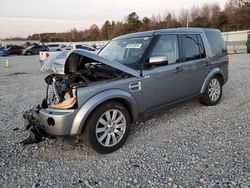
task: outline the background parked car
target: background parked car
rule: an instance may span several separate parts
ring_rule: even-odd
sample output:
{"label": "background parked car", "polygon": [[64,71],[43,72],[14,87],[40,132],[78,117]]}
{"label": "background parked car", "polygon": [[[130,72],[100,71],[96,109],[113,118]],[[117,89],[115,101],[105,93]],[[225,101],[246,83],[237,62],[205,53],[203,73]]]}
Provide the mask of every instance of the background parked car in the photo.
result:
{"label": "background parked car", "polygon": [[70,45],[65,48],[68,50],[77,49],[81,49],[89,51],[97,52],[96,48],[93,47],[88,45],[82,44],[73,44],[75,45]]}
{"label": "background parked car", "polygon": [[49,51],[53,52],[54,51],[59,51],[66,50],[65,46],[66,48],[66,45],[58,44],[50,44],[48,45],[47,45],[49,49]]}
{"label": "background parked car", "polygon": [[1,47],[0,50],[0,56],[7,56],[6,48],[5,47]]}
{"label": "background parked car", "polygon": [[41,68],[44,64],[56,64],[55,68],[54,66],[53,68],[54,72],[56,72],[60,74],[62,74],[64,73],[64,69],[65,61],[69,53],[70,55],[71,51],[67,50],[63,50],[65,51],[53,52],[40,52],[40,64]]}
{"label": "background parked car", "polygon": [[22,46],[14,45],[7,45],[7,46],[0,48],[0,56],[16,55],[20,55],[22,50],[23,50],[23,47]]}
{"label": "background parked car", "polygon": [[31,46],[30,46],[26,48],[22,51],[22,55],[37,55],[40,53],[38,52],[45,51],[49,51],[49,48],[47,46],[43,45],[33,45]]}

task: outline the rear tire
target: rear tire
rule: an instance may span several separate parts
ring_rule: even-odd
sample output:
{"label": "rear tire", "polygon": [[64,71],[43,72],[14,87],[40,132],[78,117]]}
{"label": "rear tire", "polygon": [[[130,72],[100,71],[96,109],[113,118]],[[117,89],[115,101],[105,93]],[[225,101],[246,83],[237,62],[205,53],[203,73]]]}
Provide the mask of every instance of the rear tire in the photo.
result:
{"label": "rear tire", "polygon": [[222,94],[222,83],[221,79],[217,76],[213,76],[215,77],[211,78],[208,84],[205,92],[202,96],[199,101],[203,104],[208,106],[212,106],[216,105],[220,102]]}
{"label": "rear tire", "polygon": [[87,143],[92,146],[95,151],[105,154],[113,152],[120,148],[126,141],[128,137],[130,131],[131,121],[130,115],[128,111],[124,105],[118,102],[114,101],[110,101],[104,103],[99,106],[92,112],[87,121],[84,133],[86,138]]}

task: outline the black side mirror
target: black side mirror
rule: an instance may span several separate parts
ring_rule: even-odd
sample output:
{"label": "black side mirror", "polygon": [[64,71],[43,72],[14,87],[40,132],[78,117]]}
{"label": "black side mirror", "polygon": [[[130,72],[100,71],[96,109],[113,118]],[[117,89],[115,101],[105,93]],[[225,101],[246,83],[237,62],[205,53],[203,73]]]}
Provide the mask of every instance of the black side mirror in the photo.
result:
{"label": "black side mirror", "polygon": [[157,56],[153,57],[150,57],[147,63],[146,62],[146,66],[160,66],[167,65],[168,63],[168,57],[166,56]]}

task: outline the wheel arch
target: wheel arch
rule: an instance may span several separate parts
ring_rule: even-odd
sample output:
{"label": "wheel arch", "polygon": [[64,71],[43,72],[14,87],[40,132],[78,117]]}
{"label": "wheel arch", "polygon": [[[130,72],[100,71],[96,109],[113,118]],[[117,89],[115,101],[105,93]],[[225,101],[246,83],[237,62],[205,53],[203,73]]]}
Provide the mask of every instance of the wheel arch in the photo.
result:
{"label": "wheel arch", "polygon": [[200,93],[205,93],[207,87],[209,82],[211,79],[212,78],[215,76],[218,76],[223,86],[225,81],[223,73],[219,68],[215,68],[213,69],[212,69],[206,77],[203,83]]}
{"label": "wheel arch", "polygon": [[99,93],[90,98],[86,103],[84,103],[77,113],[73,121],[71,132],[70,134],[75,135],[81,135],[81,134],[85,127],[85,124],[88,119],[93,111],[101,105],[106,102],[111,101],[116,101],[122,103],[127,109],[130,115],[132,121],[136,120],[138,116],[137,106],[135,101],[132,95],[126,91],[117,89],[110,89],[112,90],[107,90]]}

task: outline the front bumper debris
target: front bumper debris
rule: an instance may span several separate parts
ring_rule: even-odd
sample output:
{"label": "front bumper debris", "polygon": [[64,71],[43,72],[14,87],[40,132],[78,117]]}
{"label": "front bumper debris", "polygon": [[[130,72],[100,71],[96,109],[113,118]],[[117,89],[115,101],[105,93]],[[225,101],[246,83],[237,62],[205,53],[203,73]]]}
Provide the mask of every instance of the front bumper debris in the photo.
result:
{"label": "front bumper debris", "polygon": [[47,138],[52,138],[52,136],[51,136],[44,131],[43,128],[44,127],[41,120],[39,116],[39,112],[41,108],[42,107],[38,106],[36,107],[26,111],[23,115],[26,127],[25,129],[29,132],[29,136],[25,140],[20,143],[23,145],[24,145],[41,142]]}

